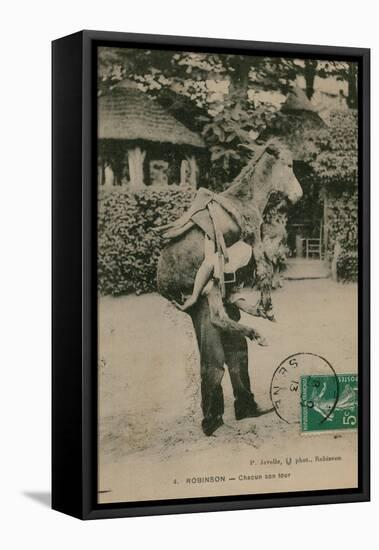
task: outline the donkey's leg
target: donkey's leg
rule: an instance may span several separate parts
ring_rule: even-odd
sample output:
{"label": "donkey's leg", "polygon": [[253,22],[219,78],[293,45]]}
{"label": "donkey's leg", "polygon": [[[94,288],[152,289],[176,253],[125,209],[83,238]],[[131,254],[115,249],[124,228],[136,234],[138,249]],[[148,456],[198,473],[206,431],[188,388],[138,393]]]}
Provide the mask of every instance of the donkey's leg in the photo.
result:
{"label": "donkey's leg", "polygon": [[257,286],[261,291],[261,295],[257,310],[259,316],[263,317],[269,320],[275,320],[274,315],[271,295],[273,276],[273,266],[272,264],[265,255],[263,244],[260,239],[253,247],[255,262],[256,260],[256,266]]}
{"label": "donkey's leg", "polygon": [[194,326],[200,353],[201,377],[201,402],[203,415],[202,428],[205,435],[210,436],[223,424],[224,401],[221,383],[224,373],[224,366],[225,358],[222,344],[220,331],[211,323],[210,318],[209,306],[206,298],[202,295],[196,305],[191,311],[191,316]]}
{"label": "donkey's leg", "polygon": [[261,296],[257,310],[257,315],[270,320],[275,320],[273,310],[271,296],[273,273],[272,263],[268,259],[266,256],[263,242],[261,236],[261,226],[264,221],[260,218],[256,218],[254,226],[254,237],[253,252],[256,265],[256,273],[257,285],[261,292]]}
{"label": "donkey's leg", "polygon": [[267,261],[267,276],[264,280],[260,282],[261,296],[259,301],[257,305],[257,309],[259,316],[263,317],[271,321],[275,321],[275,319],[272,302],[271,292],[272,288],[273,274],[273,265]]}
{"label": "donkey's leg", "polygon": [[264,280],[267,275],[267,266],[265,256],[264,248],[260,236],[258,236],[253,246],[253,251],[254,257],[256,264],[256,274],[258,281]]}
{"label": "donkey's leg", "polygon": [[254,328],[248,326],[241,323],[237,322],[229,317],[225,309],[220,290],[218,285],[214,284],[207,295],[210,311],[210,320],[213,326],[221,330],[236,333],[253,340],[257,339],[259,335],[257,333]]}

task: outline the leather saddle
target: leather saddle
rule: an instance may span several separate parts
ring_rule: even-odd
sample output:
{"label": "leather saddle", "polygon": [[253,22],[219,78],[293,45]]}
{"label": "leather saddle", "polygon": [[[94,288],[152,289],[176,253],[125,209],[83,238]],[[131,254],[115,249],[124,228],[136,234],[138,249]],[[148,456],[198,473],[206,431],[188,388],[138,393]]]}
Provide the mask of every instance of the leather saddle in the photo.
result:
{"label": "leather saddle", "polygon": [[154,231],[161,233],[163,238],[173,239],[183,235],[195,226],[199,227],[209,238],[215,242],[219,262],[220,284],[221,293],[224,298],[225,295],[224,265],[228,258],[227,248],[225,242],[225,235],[231,223],[238,226],[240,235],[243,231],[244,227],[243,219],[241,215],[234,205],[225,197],[219,194],[216,194],[204,188],[199,188],[195,198],[190,208],[177,220],[169,224],[154,229]]}
{"label": "leather saddle", "polygon": [[[244,226],[242,216],[234,205],[228,199],[205,188],[200,187],[198,190],[193,202],[189,209],[178,219],[166,225],[154,228],[153,231],[160,233],[163,238],[172,239],[182,235],[188,231],[196,224],[210,239],[215,240],[216,236],[216,232],[215,225],[223,225],[221,218],[227,216],[232,218],[242,231]],[[215,219],[212,219],[211,209],[212,212],[212,206],[216,206],[216,212],[214,212]],[[221,215],[220,206],[222,210],[223,216]]]}

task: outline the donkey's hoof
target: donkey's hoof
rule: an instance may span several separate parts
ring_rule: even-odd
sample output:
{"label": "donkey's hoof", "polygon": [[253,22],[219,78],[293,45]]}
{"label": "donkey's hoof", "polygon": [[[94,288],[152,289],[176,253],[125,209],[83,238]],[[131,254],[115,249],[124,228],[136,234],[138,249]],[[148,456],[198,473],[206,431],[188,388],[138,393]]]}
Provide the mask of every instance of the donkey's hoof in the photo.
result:
{"label": "donkey's hoof", "polygon": [[268,311],[262,307],[259,307],[257,310],[257,316],[265,319],[271,321],[276,322],[276,319],[274,314],[272,310]]}
{"label": "donkey's hoof", "polygon": [[257,334],[255,330],[256,329],[248,329],[245,334],[246,337],[253,341],[256,340]]}
{"label": "donkey's hoof", "polygon": [[256,343],[260,346],[265,347],[269,346],[269,344],[266,338],[263,337],[259,335],[255,338]]}

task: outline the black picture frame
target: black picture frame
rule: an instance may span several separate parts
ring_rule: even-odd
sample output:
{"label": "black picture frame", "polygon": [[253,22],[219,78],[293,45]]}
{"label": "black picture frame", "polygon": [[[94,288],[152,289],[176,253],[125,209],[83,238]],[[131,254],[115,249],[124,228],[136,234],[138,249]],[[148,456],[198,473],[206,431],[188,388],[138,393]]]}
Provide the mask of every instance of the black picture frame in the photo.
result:
{"label": "black picture frame", "polygon": [[[53,275],[52,436],[52,508],[82,519],[89,519],[290,506],[367,501],[370,497],[370,243],[370,49],[258,42],[91,31],[83,31],[54,41],[52,45],[53,141],[53,196],[52,200],[53,220]],[[359,66],[359,175],[360,188],[359,209],[359,437],[359,487],[354,489],[188,499],[97,505],[97,375],[97,291],[96,268],[96,187],[93,183],[96,171],[96,49],[99,45],[228,52],[348,60],[357,61]]]}

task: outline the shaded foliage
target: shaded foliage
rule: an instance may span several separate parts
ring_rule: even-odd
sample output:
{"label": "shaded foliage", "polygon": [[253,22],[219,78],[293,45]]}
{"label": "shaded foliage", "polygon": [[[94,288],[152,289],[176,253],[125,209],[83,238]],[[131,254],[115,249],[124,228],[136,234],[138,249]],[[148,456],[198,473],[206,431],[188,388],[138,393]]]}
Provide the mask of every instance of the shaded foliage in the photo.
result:
{"label": "shaded foliage", "polygon": [[325,187],[329,197],[328,220],[329,241],[327,255],[332,260],[336,241],[341,245],[342,251],[337,260],[337,275],[340,281],[356,281],[358,277],[358,120],[356,111],[347,110],[331,113],[330,124],[327,132],[321,132],[316,141],[320,152],[312,163],[319,185]]}
{"label": "shaded foliage", "polygon": [[331,261],[333,258],[334,247],[337,241],[341,245],[342,251],[338,257],[337,262],[337,275],[339,280],[346,281],[357,281],[358,277],[358,193],[356,189],[353,193],[349,192],[344,192],[340,196],[333,198],[329,211],[328,227],[329,229],[329,245],[328,256]]}
{"label": "shaded foliage", "polygon": [[316,135],[315,142],[318,152],[317,156],[312,162],[312,166],[320,183],[327,185],[334,185],[340,183],[344,185],[356,185],[358,172],[358,119],[356,111],[343,110],[331,113],[328,127]]}

